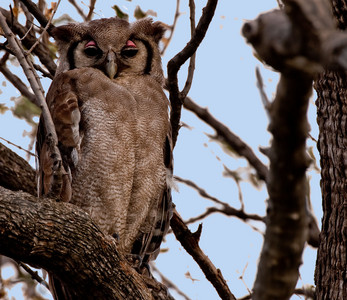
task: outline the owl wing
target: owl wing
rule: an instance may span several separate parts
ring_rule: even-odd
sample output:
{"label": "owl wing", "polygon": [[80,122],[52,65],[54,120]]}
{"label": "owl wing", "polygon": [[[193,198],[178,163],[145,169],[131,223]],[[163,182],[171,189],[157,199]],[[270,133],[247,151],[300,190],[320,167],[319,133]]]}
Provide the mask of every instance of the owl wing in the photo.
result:
{"label": "owl wing", "polygon": [[166,184],[162,191],[159,201],[154,225],[152,231],[146,234],[141,235],[134,244],[132,253],[139,256],[141,259],[140,272],[148,268],[148,263],[156,259],[160,251],[160,247],[164,237],[168,231],[170,225],[170,221],[173,212],[172,205],[171,188],[173,179],[172,175],[173,169],[172,142],[171,133],[171,127],[166,138],[163,150],[164,163],[167,170],[166,180]]}
{"label": "owl wing", "polygon": [[[71,197],[71,171],[77,163],[78,155],[78,150],[81,138],[81,134],[79,130],[80,114],[77,95],[74,91],[74,80],[69,76],[68,71],[55,77],[49,90],[46,99],[48,107],[50,111],[58,138],[58,147],[61,153],[64,170],[62,181],[59,191],[53,191],[60,200],[68,202]],[[50,149],[50,139],[47,135],[42,117],[39,123],[37,135],[36,148],[38,159],[38,177],[37,179],[39,196],[51,194],[55,183],[53,168],[53,155]]]}

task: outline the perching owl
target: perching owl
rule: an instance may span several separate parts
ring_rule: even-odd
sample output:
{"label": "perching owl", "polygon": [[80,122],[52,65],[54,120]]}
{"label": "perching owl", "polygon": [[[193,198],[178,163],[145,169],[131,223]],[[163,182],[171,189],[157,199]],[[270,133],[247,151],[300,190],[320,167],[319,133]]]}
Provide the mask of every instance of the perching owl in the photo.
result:
{"label": "perching owl", "polygon": [[[131,24],[118,18],[96,20],[85,23],[66,25],[54,28],[52,33],[57,43],[60,56],[57,72],[47,94],[47,101],[57,133],[65,171],[60,197],[62,201],[68,201],[84,209],[99,226],[104,233],[117,236],[119,248],[123,253],[137,255],[144,264],[155,258],[159,251],[160,244],[168,228],[171,215],[171,199],[169,182],[172,175],[172,162],[171,129],[168,116],[169,103],[163,91],[163,74],[158,44],[165,30],[158,22],[153,23],[151,19],[143,19]],[[37,150],[39,157],[39,178],[38,182],[40,195],[49,193],[53,183],[52,168],[52,160],[46,146],[44,127],[40,124],[38,134]]]}

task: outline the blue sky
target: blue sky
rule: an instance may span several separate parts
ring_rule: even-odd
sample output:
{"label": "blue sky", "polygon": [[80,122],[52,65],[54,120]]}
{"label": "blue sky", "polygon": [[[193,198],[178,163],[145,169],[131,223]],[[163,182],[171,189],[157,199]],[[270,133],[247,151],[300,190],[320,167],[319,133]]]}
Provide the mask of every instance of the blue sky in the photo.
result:
{"label": "blue sky", "polygon": [[[261,13],[277,7],[277,0],[245,0],[243,1],[219,1],[215,15],[205,39],[197,51],[196,68],[193,84],[189,96],[200,105],[208,108],[210,112],[250,145],[261,160],[267,165],[267,158],[259,152],[257,148],[269,146],[270,135],[267,131],[268,120],[256,86],[255,67],[259,67],[264,79],[265,89],[269,98],[273,98],[278,80],[278,74],[265,67],[254,57],[252,49],[240,34],[243,23],[254,18]],[[232,157],[221,149],[220,145],[210,140],[208,134],[214,134],[213,130],[200,121],[191,112],[183,111],[182,121],[191,127],[181,129],[174,153],[175,164],[174,173],[181,177],[192,180],[212,195],[239,209],[240,205],[237,186],[233,180],[222,176],[224,165],[233,170],[247,167],[245,160]],[[224,276],[228,283],[231,291],[238,297],[244,296],[253,285],[258,257],[261,249],[262,236],[249,225],[253,225],[264,232],[264,225],[254,222],[244,223],[234,218],[230,218],[220,215],[210,215],[203,223],[203,230],[201,238],[201,247]],[[158,257],[156,264],[163,274],[171,280],[186,294],[192,299],[219,299],[217,295],[196,264],[173,237],[169,235],[163,247],[170,249]],[[131,15],[137,4],[144,10],[151,9],[157,12],[156,19],[172,25],[176,3],[174,0],[160,1],[99,1],[97,3],[95,18],[113,16],[114,12],[110,7],[116,4]],[[179,184],[179,192],[173,194],[173,199],[182,217],[186,219],[204,212],[206,206],[212,206],[210,202],[199,197],[195,191]],[[163,59],[164,72],[168,61],[189,42],[189,8],[186,1],[181,1],[180,9],[181,15],[178,20],[176,31]],[[0,136],[16,144],[26,148],[29,142],[28,138],[23,138],[23,130],[31,130],[26,123],[13,117],[11,111],[0,116]],[[256,189],[248,182],[242,182],[241,186],[245,210],[250,213],[265,214],[267,194],[264,186],[260,189]],[[316,252],[307,246],[304,255],[304,263],[298,285],[313,284],[313,276]],[[312,202],[317,218],[321,219],[321,200],[318,174],[311,170],[311,194]],[[10,84],[0,74],[0,103],[5,103],[9,106],[13,105],[13,101],[9,101],[10,97],[19,96]],[[67,0],[62,0],[56,16],[68,12],[78,21],[82,21]],[[310,104],[309,119],[312,129],[311,135],[317,139],[318,133],[313,97]],[[197,20],[206,1],[196,1]],[[184,85],[186,65],[179,74],[180,86]],[[10,0],[2,0],[2,6],[6,8]],[[309,140],[307,146],[316,148],[315,143]],[[197,228],[198,223],[190,226],[192,232]],[[20,155],[25,156],[23,152],[11,147]],[[49,80],[43,83],[48,88]],[[173,293],[177,300],[181,297]],[[243,281],[239,278],[243,274]]]}

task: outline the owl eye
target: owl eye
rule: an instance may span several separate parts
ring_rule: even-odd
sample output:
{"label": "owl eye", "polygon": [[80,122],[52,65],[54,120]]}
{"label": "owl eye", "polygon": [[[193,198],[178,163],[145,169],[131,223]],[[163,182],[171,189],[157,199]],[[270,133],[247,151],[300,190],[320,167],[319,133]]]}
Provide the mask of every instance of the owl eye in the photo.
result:
{"label": "owl eye", "polygon": [[88,42],[87,43],[85,46],[84,53],[89,56],[96,56],[100,54],[100,50],[96,45],[95,41],[92,40]]}
{"label": "owl eye", "polygon": [[137,54],[138,50],[138,49],[134,42],[130,40],[128,40],[124,48],[122,49],[121,54],[123,57],[128,58],[133,57]]}

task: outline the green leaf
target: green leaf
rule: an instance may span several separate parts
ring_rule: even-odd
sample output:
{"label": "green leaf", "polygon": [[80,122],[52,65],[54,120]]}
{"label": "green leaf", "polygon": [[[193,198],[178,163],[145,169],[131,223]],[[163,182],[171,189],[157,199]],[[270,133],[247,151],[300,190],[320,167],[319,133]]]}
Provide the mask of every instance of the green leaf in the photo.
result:
{"label": "green leaf", "polygon": [[129,15],[125,13],[116,5],[115,4],[112,8],[115,10],[116,14],[119,18],[127,20],[129,19]]}
{"label": "green leaf", "polygon": [[29,99],[23,96],[21,96],[15,99],[15,106],[11,109],[14,115],[19,118],[24,119],[30,124],[32,125],[36,124],[33,119],[34,117],[39,116],[41,112],[40,108],[28,100]]}

